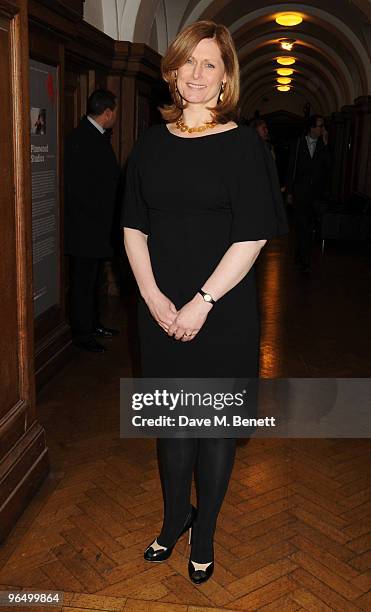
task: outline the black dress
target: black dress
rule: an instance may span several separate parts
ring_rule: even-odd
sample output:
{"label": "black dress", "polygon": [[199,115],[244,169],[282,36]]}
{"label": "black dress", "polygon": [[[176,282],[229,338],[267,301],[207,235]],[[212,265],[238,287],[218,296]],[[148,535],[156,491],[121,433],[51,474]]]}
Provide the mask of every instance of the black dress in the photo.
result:
{"label": "black dress", "polygon": [[[129,159],[122,222],[123,226],[140,230],[148,236],[148,246],[155,278],[159,288],[179,308],[189,301],[205,283],[229,247],[234,242],[268,239],[287,231],[285,215],[275,166],[271,154],[254,130],[245,126],[196,138],[182,138],[171,133],[165,125],[157,125],[144,132],[136,143]],[[138,316],[141,351],[142,373],[145,377],[181,378],[190,377],[241,378],[258,375],[259,327],[254,268],[244,279],[213,306],[204,325],[194,340],[187,342],[177,341],[167,335],[153,319],[144,301],[140,298]]]}

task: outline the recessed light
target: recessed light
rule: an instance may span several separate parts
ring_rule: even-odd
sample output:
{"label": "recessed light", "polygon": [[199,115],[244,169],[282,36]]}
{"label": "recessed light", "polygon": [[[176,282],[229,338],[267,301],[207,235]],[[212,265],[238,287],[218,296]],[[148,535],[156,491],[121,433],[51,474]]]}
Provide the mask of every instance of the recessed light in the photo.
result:
{"label": "recessed light", "polygon": [[283,56],[276,58],[277,63],[281,65],[287,66],[292,65],[296,62],[296,59],[294,57],[288,56]]}
{"label": "recessed light", "polygon": [[303,20],[302,16],[298,13],[290,12],[286,12],[278,15],[275,19],[276,23],[280,25],[290,27],[295,26],[300,24]]}
{"label": "recessed light", "polygon": [[279,85],[278,87],[277,85],[277,90],[281,92],[286,92],[290,91],[291,87],[288,85]]}
{"label": "recessed light", "polygon": [[280,68],[276,70],[277,74],[281,76],[291,76],[294,72],[294,70],[290,68]]}
{"label": "recessed light", "polygon": [[287,85],[291,83],[293,79],[285,77],[279,77],[281,78],[277,78],[277,82],[282,85]]}

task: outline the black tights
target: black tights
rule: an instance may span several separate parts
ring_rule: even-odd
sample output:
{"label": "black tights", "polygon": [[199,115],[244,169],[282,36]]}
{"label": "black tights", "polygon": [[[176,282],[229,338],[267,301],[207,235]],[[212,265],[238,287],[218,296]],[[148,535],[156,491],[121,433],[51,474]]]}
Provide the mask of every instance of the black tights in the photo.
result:
{"label": "black tights", "polygon": [[161,533],[157,539],[159,545],[168,547],[173,545],[180,532],[190,508],[190,502],[192,475],[195,467],[195,479],[198,503],[198,510],[197,519],[193,527],[191,559],[199,563],[207,563],[213,560],[213,538],[219,513],[228,485],[234,462],[236,443],[235,438],[205,438],[201,439],[181,438],[167,439],[158,439],[158,455],[164,500],[164,519]]}

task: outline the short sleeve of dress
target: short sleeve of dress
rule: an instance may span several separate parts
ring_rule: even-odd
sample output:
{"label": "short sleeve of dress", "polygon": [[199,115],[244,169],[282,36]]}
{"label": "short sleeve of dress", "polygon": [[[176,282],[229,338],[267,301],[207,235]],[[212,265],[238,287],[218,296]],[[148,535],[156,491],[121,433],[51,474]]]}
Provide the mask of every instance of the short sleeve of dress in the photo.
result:
{"label": "short sleeve of dress", "polygon": [[149,220],[147,204],[143,197],[141,180],[139,168],[139,148],[138,143],[136,143],[129,157],[126,171],[124,196],[122,205],[121,220],[121,226],[139,230],[148,236],[149,233]]}
{"label": "short sleeve of dress", "polygon": [[230,199],[232,214],[231,242],[252,241],[264,239],[270,239],[281,234],[287,233],[288,229],[285,210],[281,193],[278,176],[273,156],[266,145],[254,129],[245,127],[243,131],[242,142],[239,143],[240,149],[237,166],[231,174]]}

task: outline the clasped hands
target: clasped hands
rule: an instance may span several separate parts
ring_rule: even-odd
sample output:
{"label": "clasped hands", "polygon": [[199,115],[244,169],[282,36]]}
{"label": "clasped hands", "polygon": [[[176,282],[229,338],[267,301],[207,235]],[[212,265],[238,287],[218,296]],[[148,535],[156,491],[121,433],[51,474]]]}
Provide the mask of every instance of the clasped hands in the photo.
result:
{"label": "clasped hands", "polygon": [[147,305],[154,319],[167,334],[175,339],[185,342],[193,340],[202,327],[206,319],[209,312],[213,306],[205,302],[200,294],[197,294],[178,311],[172,301],[160,291],[146,300]]}

